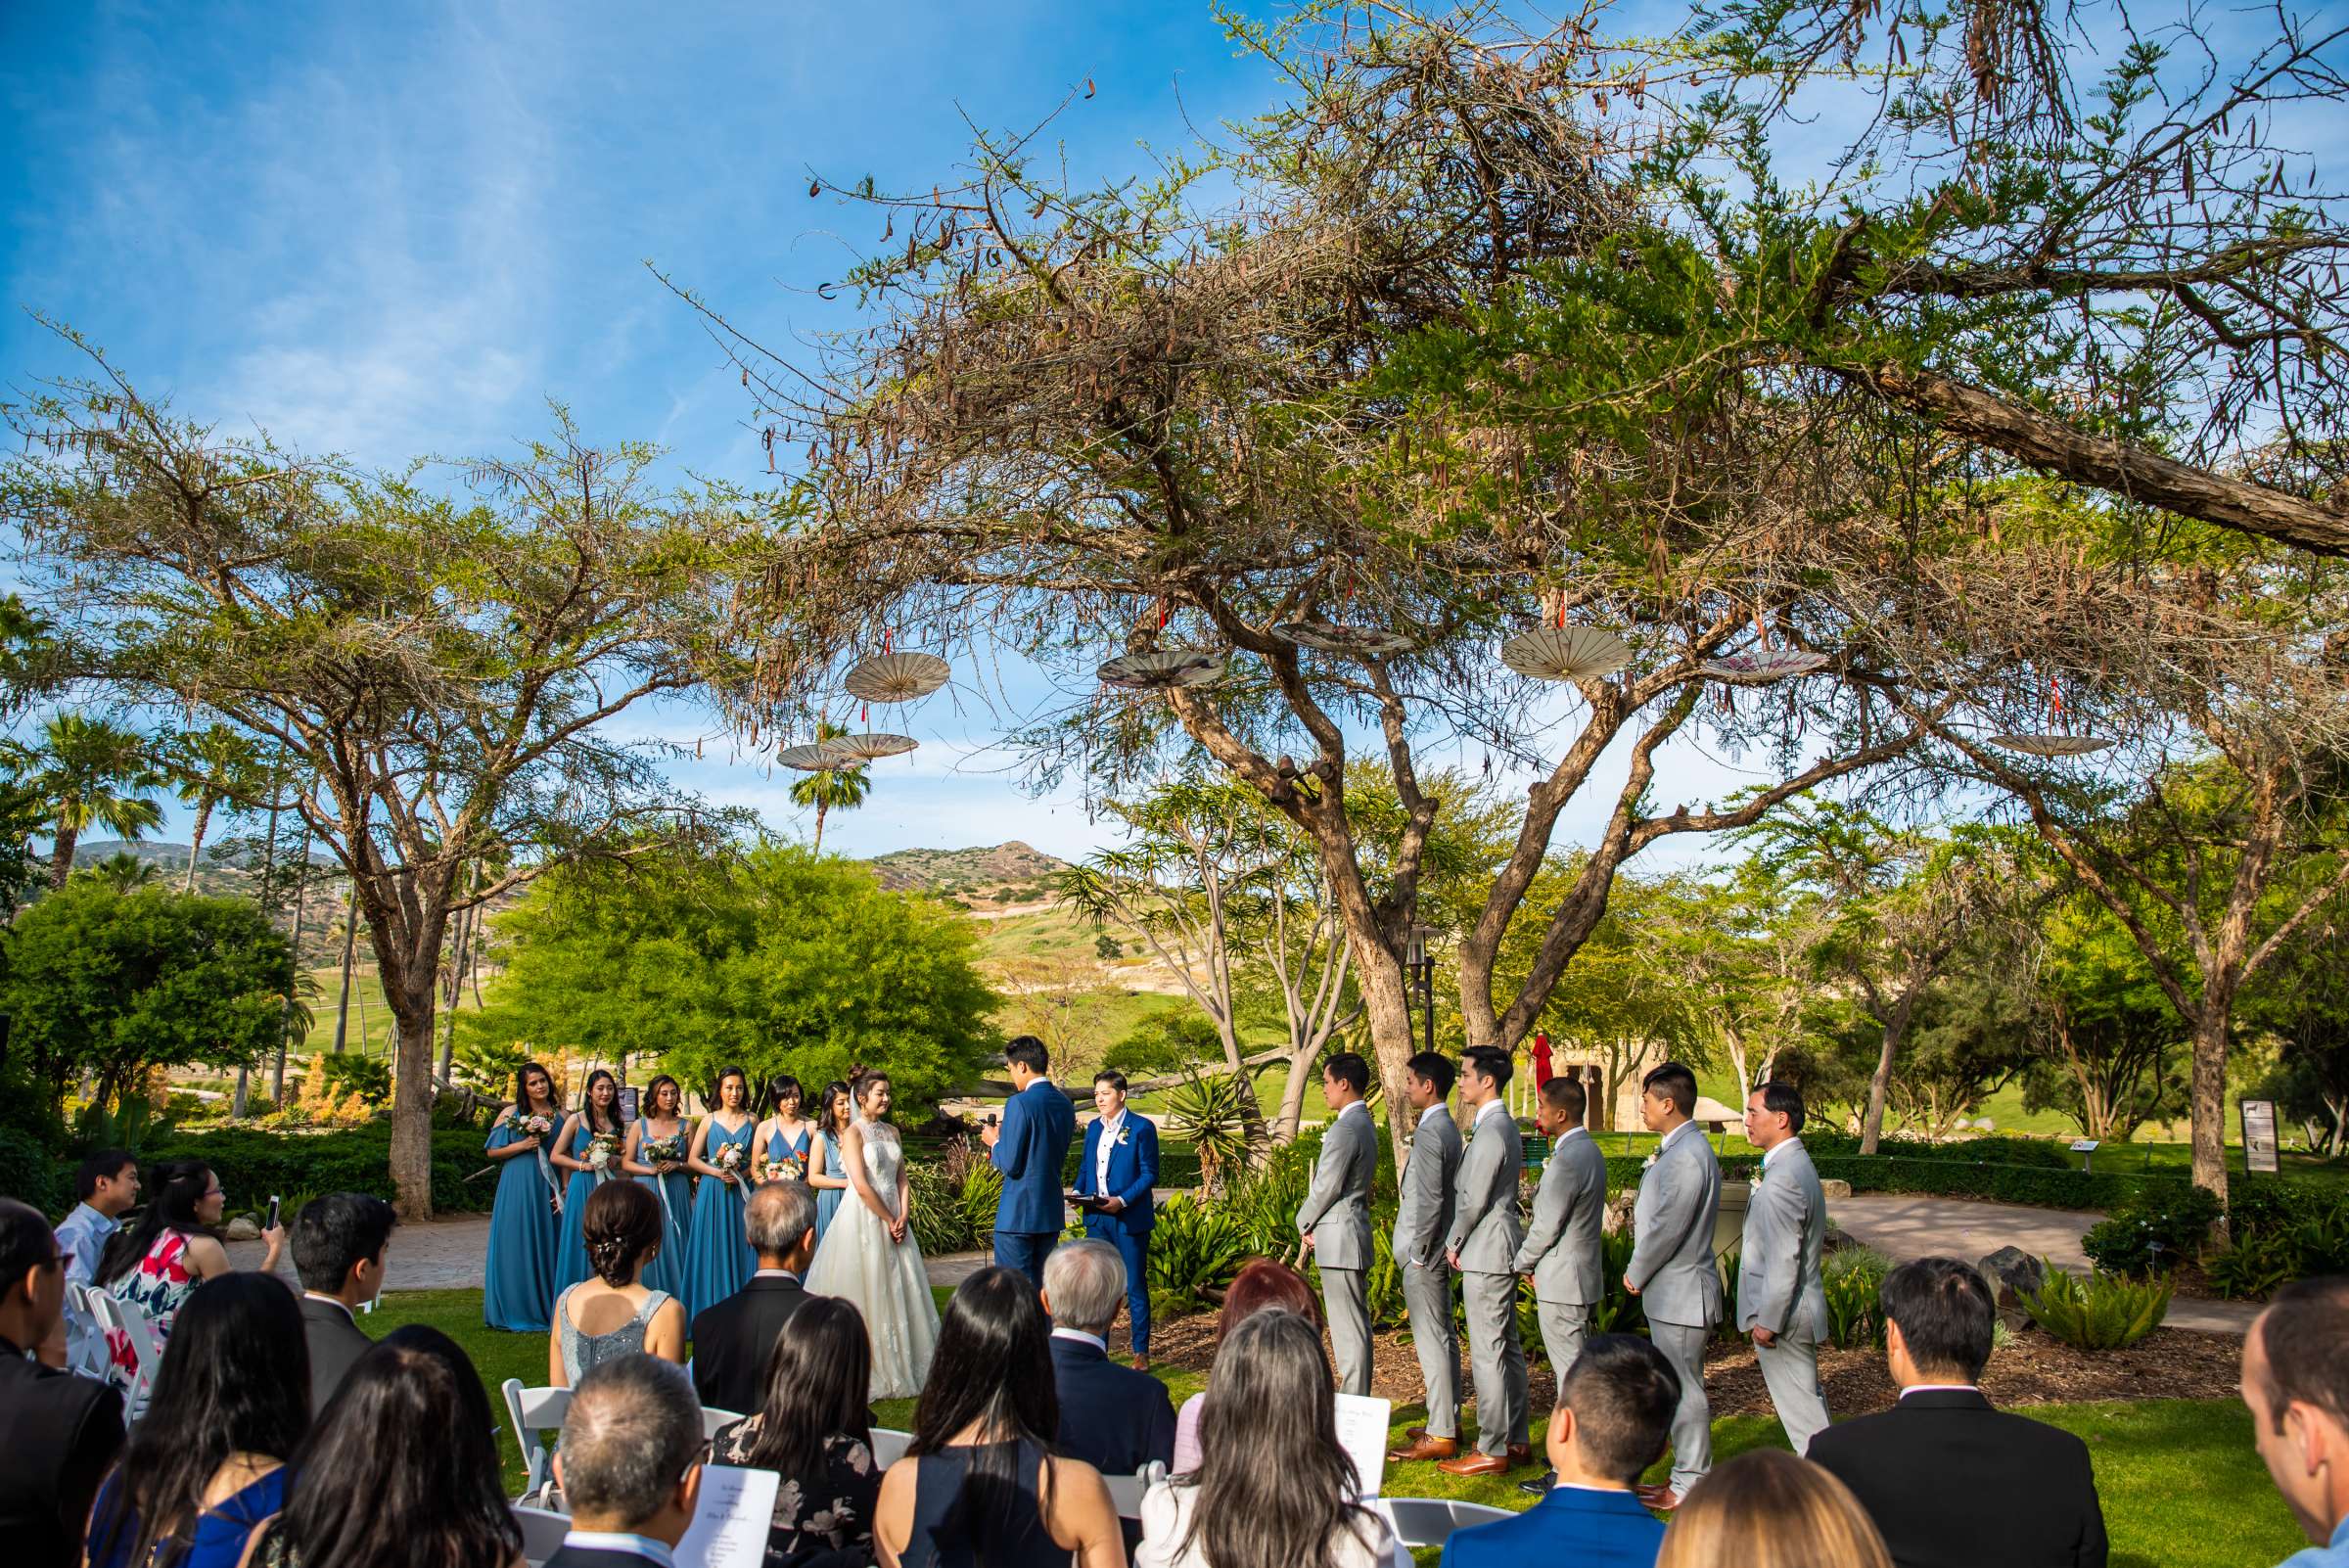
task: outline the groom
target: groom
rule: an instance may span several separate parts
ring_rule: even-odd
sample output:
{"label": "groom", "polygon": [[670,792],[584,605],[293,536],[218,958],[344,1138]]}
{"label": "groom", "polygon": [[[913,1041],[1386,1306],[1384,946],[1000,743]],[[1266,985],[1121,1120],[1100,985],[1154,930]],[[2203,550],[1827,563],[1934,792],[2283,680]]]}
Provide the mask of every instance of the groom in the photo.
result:
{"label": "groom", "polygon": [[1043,1265],[1062,1231],[1066,1213],[1060,1176],[1074,1133],[1075,1114],[1070,1098],[1044,1076],[1049,1062],[1042,1042],[1030,1035],[1011,1039],[1005,1057],[1015,1092],[1006,1102],[1000,1126],[986,1125],[980,1134],[1003,1179],[993,1237],[995,1265],[1019,1270],[1041,1291]]}

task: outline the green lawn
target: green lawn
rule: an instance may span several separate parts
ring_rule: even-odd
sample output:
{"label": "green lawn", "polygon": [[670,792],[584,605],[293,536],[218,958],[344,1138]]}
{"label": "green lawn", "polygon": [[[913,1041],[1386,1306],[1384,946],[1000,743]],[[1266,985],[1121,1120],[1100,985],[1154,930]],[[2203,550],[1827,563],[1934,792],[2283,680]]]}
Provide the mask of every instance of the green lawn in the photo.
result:
{"label": "green lawn", "polygon": [[[2038,1407],[2022,1412],[2080,1435],[2091,1448],[2109,1531],[2114,1568],[2236,1568],[2280,1562],[2303,1544],[2253,1449],[2249,1416],[2237,1401],[2168,1401]],[[546,1349],[543,1337],[491,1331],[481,1323],[479,1291],[392,1292],[362,1324],[379,1336],[405,1322],[425,1322],[452,1335],[471,1355],[504,1425],[497,1388],[509,1376],[533,1386],[544,1379]],[[1395,1496],[1452,1497],[1513,1509],[1527,1502],[1513,1481],[1457,1480],[1427,1463],[1391,1468],[1386,1491]],[[1717,1458],[1764,1446],[1785,1446],[1775,1421],[1741,1415],[1714,1423]],[[1203,1385],[1201,1373],[1160,1369],[1177,1405]],[[875,1407],[881,1425],[909,1428],[913,1402],[894,1401]],[[508,1433],[500,1445],[509,1496],[523,1483],[519,1455]],[[1425,1414],[1417,1406],[1395,1410],[1395,1437]],[[1533,1439],[1539,1448],[1545,1422],[1537,1422]]]}

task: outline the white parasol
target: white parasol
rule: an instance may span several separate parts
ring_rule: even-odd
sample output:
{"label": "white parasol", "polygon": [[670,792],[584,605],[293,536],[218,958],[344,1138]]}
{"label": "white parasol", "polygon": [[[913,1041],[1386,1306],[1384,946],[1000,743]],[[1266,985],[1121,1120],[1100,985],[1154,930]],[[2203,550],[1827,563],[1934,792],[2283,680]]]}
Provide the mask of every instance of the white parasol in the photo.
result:
{"label": "white parasol", "polygon": [[1634,655],[1630,645],[1616,633],[1597,627],[1573,625],[1556,627],[1545,626],[1512,637],[1501,646],[1503,664],[1518,674],[1548,681],[1577,681],[1606,676],[1627,666]]}

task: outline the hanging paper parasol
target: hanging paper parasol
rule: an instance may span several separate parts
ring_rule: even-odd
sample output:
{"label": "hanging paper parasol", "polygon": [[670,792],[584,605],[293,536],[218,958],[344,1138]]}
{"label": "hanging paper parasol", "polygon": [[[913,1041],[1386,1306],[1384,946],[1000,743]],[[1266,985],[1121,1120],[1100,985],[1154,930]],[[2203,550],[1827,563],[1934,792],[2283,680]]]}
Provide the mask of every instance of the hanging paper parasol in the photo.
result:
{"label": "hanging paper parasol", "polygon": [[790,767],[805,771],[835,771],[856,766],[856,759],[831,752],[824,745],[799,745],[776,753],[776,761]]}
{"label": "hanging paper parasol", "polygon": [[1577,681],[1603,677],[1629,665],[1633,655],[1630,645],[1620,636],[1603,628],[1577,625],[1539,628],[1509,639],[1501,647],[1501,660],[1515,673],[1545,681]]}
{"label": "hanging paper parasol", "polygon": [[1106,684],[1131,690],[1160,690],[1197,686],[1217,678],[1224,668],[1220,656],[1207,650],[1192,648],[1170,648],[1122,656],[1103,663],[1096,670],[1097,677]]}
{"label": "hanging paper parasol", "polygon": [[1397,632],[1380,628],[1349,626],[1310,621],[1292,621],[1276,623],[1269,628],[1272,635],[1300,646],[1333,654],[1376,658],[1385,658],[1410,651],[1415,645],[1413,640]]}
{"label": "hanging paper parasol", "polygon": [[899,755],[915,749],[918,743],[912,738],[903,735],[882,732],[843,736],[824,742],[819,749],[826,754],[847,760],[849,764]]}
{"label": "hanging paper parasol", "polygon": [[1731,656],[1706,662],[1699,668],[1702,673],[1729,682],[1743,684],[1762,684],[1812,673],[1827,667],[1830,661],[1826,655],[1800,651],[1765,649],[1749,654]]}
{"label": "hanging paper parasol", "polygon": [[911,701],[930,694],[945,684],[951,669],[944,659],[925,653],[889,653],[865,659],[847,673],[844,684],[849,694],[868,703],[894,704]]}
{"label": "hanging paper parasol", "polygon": [[2082,756],[2102,750],[2113,744],[2108,740],[2091,736],[2054,733],[2004,733],[1990,737],[1990,743],[2009,751],[2049,759]]}

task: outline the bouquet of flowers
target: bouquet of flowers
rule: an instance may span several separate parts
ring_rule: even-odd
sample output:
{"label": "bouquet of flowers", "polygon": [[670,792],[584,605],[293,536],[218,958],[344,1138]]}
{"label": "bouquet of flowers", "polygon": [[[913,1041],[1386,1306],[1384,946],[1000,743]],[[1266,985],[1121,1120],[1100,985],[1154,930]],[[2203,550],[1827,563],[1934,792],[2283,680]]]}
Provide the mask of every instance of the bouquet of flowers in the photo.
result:
{"label": "bouquet of flowers", "polygon": [[770,1162],[767,1168],[769,1180],[805,1181],[806,1177],[804,1165],[798,1157],[788,1155]]}
{"label": "bouquet of flowers", "polygon": [[681,1164],[685,1158],[685,1138],[682,1130],[666,1137],[646,1137],[640,1145],[640,1156],[642,1163],[656,1167],[667,1164]]}
{"label": "bouquet of flowers", "polygon": [[599,1180],[618,1174],[620,1161],[620,1142],[615,1134],[599,1133],[591,1138],[584,1162]]}
{"label": "bouquet of flowers", "polygon": [[554,1130],[552,1121],[544,1115],[532,1115],[517,1119],[514,1125],[519,1134],[524,1137],[534,1137],[543,1138],[551,1134]]}
{"label": "bouquet of flowers", "polygon": [[727,1142],[718,1147],[710,1157],[710,1163],[719,1171],[727,1179],[739,1182],[740,1176],[747,1159],[747,1147],[742,1144]]}

